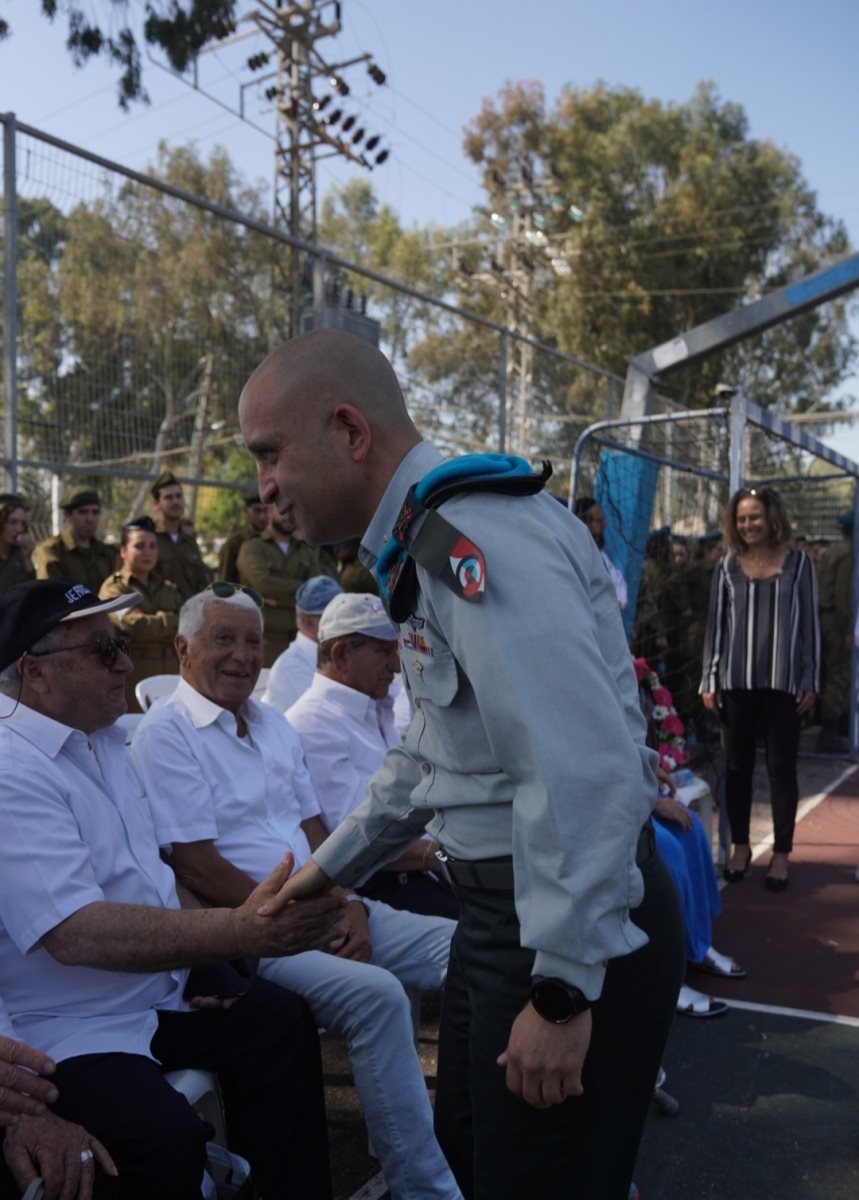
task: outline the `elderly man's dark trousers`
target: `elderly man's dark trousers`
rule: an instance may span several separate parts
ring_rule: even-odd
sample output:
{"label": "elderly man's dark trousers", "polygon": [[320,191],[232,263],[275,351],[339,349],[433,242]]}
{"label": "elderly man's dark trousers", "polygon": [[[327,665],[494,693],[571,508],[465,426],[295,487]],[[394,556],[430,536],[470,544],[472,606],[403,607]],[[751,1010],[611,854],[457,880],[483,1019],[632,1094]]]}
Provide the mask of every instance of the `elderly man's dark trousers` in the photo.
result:
{"label": "elderly man's dark trousers", "polygon": [[462,908],[443,997],[436,1106],[436,1130],[443,1150],[467,1200],[626,1200],[645,1117],[655,1084],[685,968],[682,917],[674,884],[656,852],[640,863],[647,895],[632,919],[651,939],[646,947],[609,963],[602,995],[593,1008],[593,1033],[583,1075],[584,1095],[542,1111],[509,1093],[497,1057],[506,1047],[512,1023],[528,999],[534,955],[521,947],[512,893],[456,886]]}
{"label": "elderly man's dark trousers", "polygon": [[[264,1200],[277,1200],[286,1195],[326,1200],[331,1194],[318,1034],[308,1009],[298,997],[264,980],[256,979],[249,992],[227,1010],[161,1014],[151,1049],[167,1071],[190,1067],[216,1072],[222,1091],[230,1147],[251,1162],[253,1182]],[[53,1078],[61,1094],[53,1109],[57,1115],[81,1125],[106,1145],[119,1169],[119,1178],[110,1179],[97,1169],[95,1195],[100,1200],[198,1200],[205,1161],[206,1128],[183,1097],[167,1084],[157,1063],[142,1056],[123,1054],[96,1054],[61,1061]],[[4,1167],[0,1174],[0,1197],[20,1195]]]}

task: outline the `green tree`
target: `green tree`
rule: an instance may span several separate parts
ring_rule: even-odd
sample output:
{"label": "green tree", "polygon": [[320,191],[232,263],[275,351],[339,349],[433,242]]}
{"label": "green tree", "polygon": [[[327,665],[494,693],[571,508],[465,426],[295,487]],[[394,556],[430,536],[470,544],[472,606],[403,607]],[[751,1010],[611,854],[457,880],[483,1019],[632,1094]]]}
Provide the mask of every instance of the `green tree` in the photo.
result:
{"label": "green tree", "polygon": [[[41,12],[52,21],[62,14],[67,22],[67,47],[76,66],[81,67],[94,57],[103,56],[120,71],[118,86],[118,102],[125,111],[133,101],[149,101],[142,81],[142,63],[138,32],[126,18],[117,22],[118,9],[127,18],[129,9],[141,11],[139,0],[105,1],[103,20],[91,17],[92,7],[72,0],[41,0]],[[142,36],[144,43],[164,51],[172,67],[181,73],[207,42],[223,38],[235,31],[236,0],[145,0],[142,6]],[[7,21],[0,17],[0,40],[12,32]]]}
{"label": "green tree", "polygon": [[[624,375],[626,359],[849,252],[844,226],[822,214],[793,154],[750,136],[743,108],[721,100],[712,84],[702,84],[687,104],[661,104],[627,88],[564,89],[551,110],[538,83],[508,84],[467,127],[464,146],[468,157],[482,168],[488,206],[476,232],[501,244],[503,281],[514,278],[529,295],[527,303],[505,304],[496,285],[493,307],[500,318],[517,321],[560,349]],[[841,300],[670,378],[670,388],[686,406],[708,406],[717,381],[736,381],[755,402],[788,411],[822,405],[849,371],[857,350],[847,326],[847,304]]]}

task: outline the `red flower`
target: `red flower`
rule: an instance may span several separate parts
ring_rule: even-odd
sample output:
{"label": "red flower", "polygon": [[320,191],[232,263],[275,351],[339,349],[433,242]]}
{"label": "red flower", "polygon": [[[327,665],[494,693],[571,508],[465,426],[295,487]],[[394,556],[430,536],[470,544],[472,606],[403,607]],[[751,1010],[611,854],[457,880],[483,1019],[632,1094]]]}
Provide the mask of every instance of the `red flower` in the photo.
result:
{"label": "red flower", "polygon": [[654,704],[671,708],[673,704],[673,698],[671,692],[665,687],[661,685],[652,689],[651,694]]}
{"label": "red flower", "polygon": [[664,718],[661,724],[662,729],[665,734],[681,737],[684,732],[684,727],[680,718],[675,714],[670,714]]}

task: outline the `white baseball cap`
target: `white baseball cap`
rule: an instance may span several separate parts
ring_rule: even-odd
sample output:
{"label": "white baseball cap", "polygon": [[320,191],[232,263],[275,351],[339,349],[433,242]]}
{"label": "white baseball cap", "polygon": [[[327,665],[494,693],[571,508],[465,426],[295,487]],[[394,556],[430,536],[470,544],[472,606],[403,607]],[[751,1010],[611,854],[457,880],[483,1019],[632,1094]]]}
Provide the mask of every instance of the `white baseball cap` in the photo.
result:
{"label": "white baseball cap", "polygon": [[360,635],[383,641],[398,641],[398,631],[388,618],[381,600],[377,596],[367,593],[342,593],[329,602],[320,618],[317,640],[321,643],[343,636]]}

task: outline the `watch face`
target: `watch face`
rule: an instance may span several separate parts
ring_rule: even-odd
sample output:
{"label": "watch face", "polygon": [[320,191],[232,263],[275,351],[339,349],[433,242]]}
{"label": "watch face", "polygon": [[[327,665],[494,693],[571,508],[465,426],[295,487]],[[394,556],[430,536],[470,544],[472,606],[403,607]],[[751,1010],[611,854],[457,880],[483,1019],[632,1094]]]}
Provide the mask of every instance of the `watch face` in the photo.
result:
{"label": "watch face", "polygon": [[535,983],[531,990],[531,1002],[539,1015],[554,1023],[566,1023],[588,1006],[584,996],[581,996],[581,1008],[577,1002],[578,990],[572,988],[558,980],[544,979]]}

